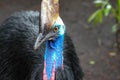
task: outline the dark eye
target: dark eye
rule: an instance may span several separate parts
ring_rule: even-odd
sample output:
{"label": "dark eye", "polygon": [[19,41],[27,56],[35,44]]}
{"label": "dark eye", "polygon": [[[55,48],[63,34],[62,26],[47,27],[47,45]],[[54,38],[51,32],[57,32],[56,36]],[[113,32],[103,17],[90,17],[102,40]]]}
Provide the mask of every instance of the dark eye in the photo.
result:
{"label": "dark eye", "polygon": [[59,28],[57,27],[55,27],[54,30],[54,32],[57,32]]}

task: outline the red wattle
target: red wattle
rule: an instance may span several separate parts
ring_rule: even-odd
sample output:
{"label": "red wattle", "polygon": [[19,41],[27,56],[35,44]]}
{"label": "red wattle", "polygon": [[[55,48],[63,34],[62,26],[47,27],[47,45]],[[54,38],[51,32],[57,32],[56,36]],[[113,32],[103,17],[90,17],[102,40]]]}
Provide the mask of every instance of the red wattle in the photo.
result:
{"label": "red wattle", "polygon": [[44,66],[43,75],[43,80],[48,80],[47,74],[46,71],[46,62],[44,62]]}
{"label": "red wattle", "polygon": [[[44,60],[44,65],[43,76],[43,80],[48,80],[47,74],[46,71],[46,62]],[[51,75],[50,80],[55,80],[55,66],[56,62],[54,62],[52,70],[52,74]]]}

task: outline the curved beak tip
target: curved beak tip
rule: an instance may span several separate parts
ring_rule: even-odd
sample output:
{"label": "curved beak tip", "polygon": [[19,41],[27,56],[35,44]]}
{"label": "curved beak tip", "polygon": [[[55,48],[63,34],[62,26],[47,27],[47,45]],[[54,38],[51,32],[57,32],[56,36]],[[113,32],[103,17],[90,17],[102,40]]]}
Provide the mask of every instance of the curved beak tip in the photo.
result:
{"label": "curved beak tip", "polygon": [[37,50],[40,45],[37,45],[40,43],[36,42],[35,43],[35,44],[33,48],[35,49],[33,50]]}
{"label": "curved beak tip", "polygon": [[39,47],[47,38],[45,35],[45,37],[41,34],[43,33],[40,33],[37,38],[34,46],[34,50],[38,49]]}
{"label": "curved beak tip", "polygon": [[34,45],[33,49],[36,50],[39,48]]}
{"label": "curved beak tip", "polygon": [[42,38],[42,33],[40,33],[37,38],[33,48],[34,48],[34,50],[38,49],[39,45],[40,46]]}

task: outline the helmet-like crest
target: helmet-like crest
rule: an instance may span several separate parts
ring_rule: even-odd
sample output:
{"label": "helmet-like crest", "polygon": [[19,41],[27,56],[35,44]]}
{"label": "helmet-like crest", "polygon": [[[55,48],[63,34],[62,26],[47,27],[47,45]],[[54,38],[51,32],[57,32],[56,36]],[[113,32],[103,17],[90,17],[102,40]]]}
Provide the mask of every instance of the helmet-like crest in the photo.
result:
{"label": "helmet-like crest", "polygon": [[45,27],[47,30],[51,29],[52,26],[55,22],[59,15],[59,0],[43,0],[41,4],[41,30],[43,31]]}

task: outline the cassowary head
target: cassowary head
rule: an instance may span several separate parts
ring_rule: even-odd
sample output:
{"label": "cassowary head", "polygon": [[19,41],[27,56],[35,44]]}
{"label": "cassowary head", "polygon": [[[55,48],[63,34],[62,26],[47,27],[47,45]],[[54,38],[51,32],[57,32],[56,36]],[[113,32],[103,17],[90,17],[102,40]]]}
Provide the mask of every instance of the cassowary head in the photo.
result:
{"label": "cassowary head", "polygon": [[62,20],[59,15],[59,1],[57,0],[43,0],[41,6],[41,25],[40,30],[41,30],[37,39],[35,43],[34,49],[37,49],[45,40],[46,42],[46,49],[44,55],[44,65],[43,76],[43,80],[54,80],[55,76],[55,72],[58,68],[62,68],[63,64],[63,48],[64,40],[65,26]]}
{"label": "cassowary head", "polygon": [[34,49],[37,49],[44,41],[49,40],[54,40],[58,37],[62,35],[64,35],[65,31],[65,26],[62,20],[59,15],[59,1],[57,0],[43,0],[41,6],[41,24],[40,28],[41,30],[39,35],[37,39],[35,44]]}

